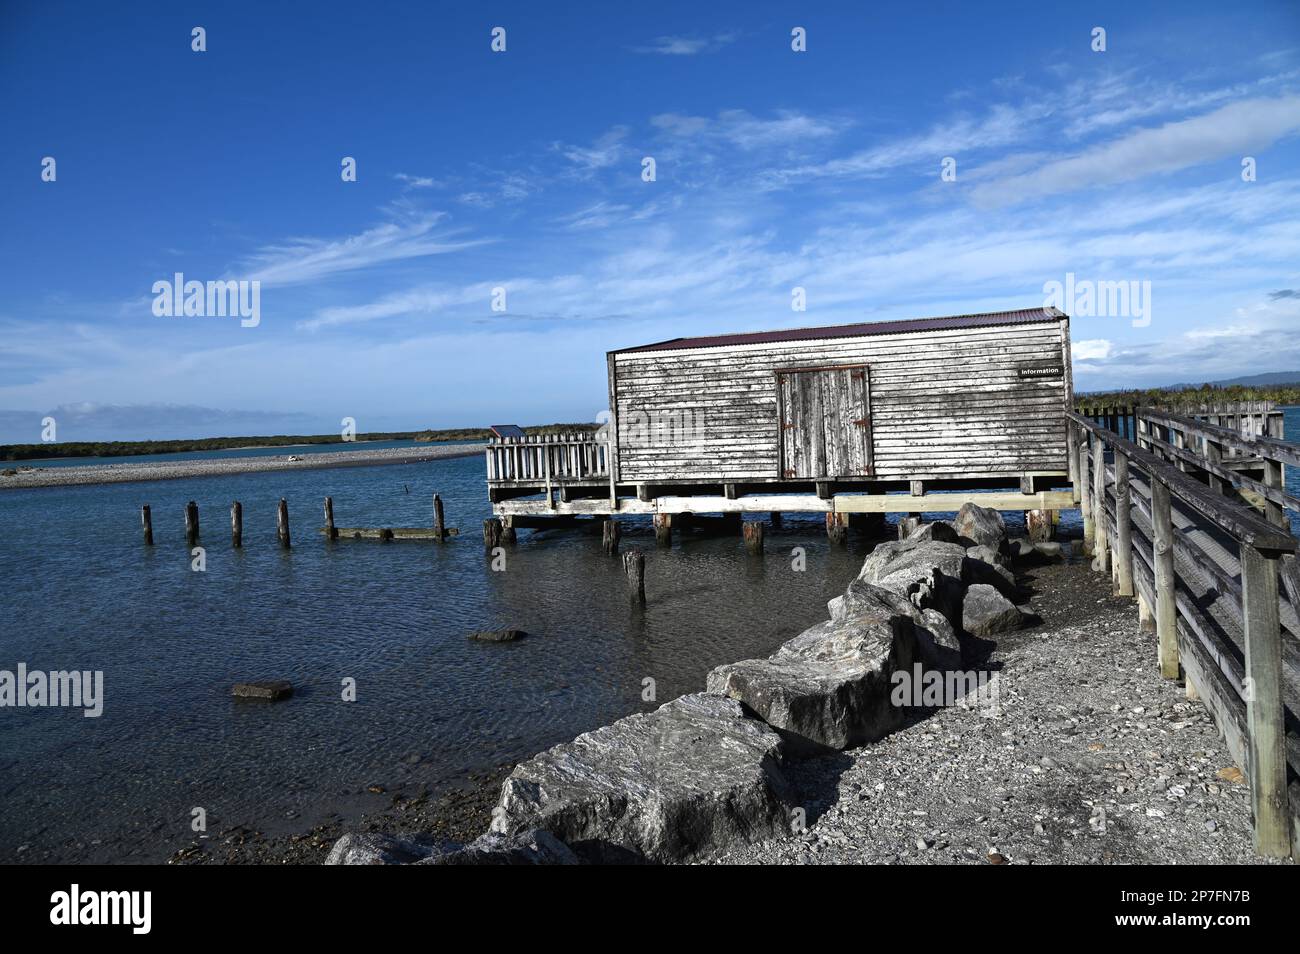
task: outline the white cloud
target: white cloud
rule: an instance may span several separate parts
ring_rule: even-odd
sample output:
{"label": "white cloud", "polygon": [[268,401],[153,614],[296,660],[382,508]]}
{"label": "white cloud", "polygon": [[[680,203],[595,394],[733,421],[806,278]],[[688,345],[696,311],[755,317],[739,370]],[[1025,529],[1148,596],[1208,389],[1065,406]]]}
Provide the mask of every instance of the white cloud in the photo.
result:
{"label": "white cloud", "polygon": [[1109,358],[1113,349],[1113,343],[1105,339],[1092,339],[1088,340],[1075,341],[1071,343],[1071,356],[1074,361],[1099,361]]}
{"label": "white cloud", "polygon": [[847,122],[816,118],[790,110],[778,110],[773,118],[758,118],[742,109],[720,111],[716,118],[668,113],[651,117],[650,124],[662,133],[674,138],[724,142],[745,150],[768,148],[782,144],[808,142],[833,136],[847,126]]}
{"label": "white cloud", "polygon": [[659,36],[647,45],[633,48],[635,53],[681,56],[689,56],[707,52],[713,52],[734,41],[736,35],[730,33],[715,35],[711,37],[688,36]]}

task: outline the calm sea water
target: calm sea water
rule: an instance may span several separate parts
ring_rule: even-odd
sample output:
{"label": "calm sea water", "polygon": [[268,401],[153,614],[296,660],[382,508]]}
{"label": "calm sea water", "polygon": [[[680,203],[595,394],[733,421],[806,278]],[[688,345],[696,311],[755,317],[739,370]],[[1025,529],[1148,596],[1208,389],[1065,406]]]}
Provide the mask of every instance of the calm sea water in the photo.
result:
{"label": "calm sea water", "polygon": [[[450,461],[6,492],[0,496],[0,578],[5,606],[0,668],[103,670],[104,715],[93,720],[72,709],[0,709],[0,860],[159,860],[190,841],[191,809],[203,807],[212,832],[240,823],[263,830],[302,829],[331,810],[356,804],[367,786],[439,788],[473,770],[521,759],[573,735],[654,704],[642,701],[643,679],[654,678],[659,701],[701,688],[710,667],[771,650],[825,615],[825,603],[854,576],[866,552],[862,540],[841,552],[828,547],[820,521],[789,521],[761,559],[747,558],[738,537],[690,538],[657,552],[647,526],[631,528],[625,543],[648,548],[646,610],[630,608],[619,561],[602,556],[598,538],[569,532],[522,533],[504,572],[492,572],[483,554],[480,526],[489,515],[481,456]],[[428,543],[326,542],[317,534],[324,495],[334,496],[338,525],[429,525],[435,491],[464,535],[444,546]],[[285,678],[296,685],[292,700],[273,705],[235,701],[228,695],[232,682]],[[183,538],[183,507],[190,498],[200,503],[207,572],[194,572]],[[515,644],[482,644],[466,638],[473,629],[519,626],[531,635]],[[295,546],[286,553],[275,545],[275,506],[281,495],[289,501]],[[228,509],[235,498],[244,506],[245,546],[230,548]],[[151,504],[157,545],[141,545],[138,509]],[[789,550],[807,547],[808,572],[792,572]],[[344,678],[356,679],[357,702],[341,700]]]}
{"label": "calm sea water", "polygon": [[[258,447],[201,452],[183,452],[147,455],[110,456],[42,459],[15,462],[8,466],[52,467],[125,464],[202,459],[252,457],[268,457],[371,450],[393,448],[427,447],[429,443],[410,440],[347,442]],[[466,441],[462,442],[441,442],[451,444],[475,442]]]}
{"label": "calm sea water", "polygon": [[[647,525],[630,526],[624,544],[647,549],[647,608],[629,607],[619,561],[602,556],[597,537],[565,531],[522,533],[504,572],[492,572],[481,547],[481,522],[489,516],[481,457],[406,465],[278,472],[146,483],[8,491],[0,494],[0,590],[4,595],[0,668],[103,670],[104,715],[92,720],[71,709],[0,709],[0,860],[160,860],[191,840],[191,811],[205,808],[211,833],[239,824],[270,832],[304,830],[334,810],[350,816],[377,801],[363,792],[372,784],[409,791],[424,783],[437,792],[472,771],[515,761],[593,727],[656,704],[642,701],[643,679],[654,679],[659,702],[702,687],[708,669],[772,649],[825,615],[825,605],[856,573],[870,545],[853,533],[848,550],[829,548],[820,519],[787,519],[762,558],[749,558],[737,537],[678,537],[670,551],[655,550]],[[424,543],[326,542],[318,535],[322,497],[333,495],[339,525],[429,526],[435,491],[464,535],[444,546]],[[292,700],[272,705],[234,701],[228,691],[236,680],[287,678],[296,686]],[[183,506],[191,498],[200,504],[208,570],[194,573],[183,538]],[[519,626],[531,635],[514,644],[481,644],[466,638],[473,629]],[[275,545],[275,505],[282,495],[289,503],[295,544],[287,553]],[[244,505],[245,547],[230,548],[228,509],[236,498]],[[138,509],[153,506],[156,546],[141,545]],[[792,572],[790,550],[807,548],[807,573]],[[341,700],[343,679],[356,679],[358,701]],[[1287,433],[1300,435],[1300,410],[1288,411]],[[1287,483],[1300,491],[1300,472],[1291,469]]]}

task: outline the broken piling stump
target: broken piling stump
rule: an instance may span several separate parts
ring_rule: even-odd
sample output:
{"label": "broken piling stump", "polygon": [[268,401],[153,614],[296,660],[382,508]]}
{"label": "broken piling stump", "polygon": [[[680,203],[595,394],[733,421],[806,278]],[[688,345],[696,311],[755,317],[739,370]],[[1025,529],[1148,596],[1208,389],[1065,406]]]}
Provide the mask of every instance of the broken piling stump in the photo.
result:
{"label": "broken piling stump", "polygon": [[633,549],[623,553],[623,563],[628,584],[629,596],[632,602],[643,605],[646,601],[644,583],[645,561],[644,553],[638,549]]}
{"label": "broken piling stump", "polygon": [[187,546],[194,547],[198,542],[200,535],[198,505],[192,500],[187,503],[185,510],[185,531]]}
{"label": "broken piling stump", "polygon": [[237,548],[242,548],[242,504],[238,501],[234,501],[231,506],[230,515],[231,523],[232,547]]}
{"label": "broken piling stump", "polygon": [[145,504],[141,508],[141,518],[142,522],[143,538],[145,545],[153,545],[154,541],[152,528],[151,511],[150,505]]}
{"label": "broken piling stump", "polygon": [[745,521],[742,532],[746,548],[750,554],[761,555],[764,549],[764,525],[758,521]]}
{"label": "broken piling stump", "polygon": [[826,517],[826,530],[828,538],[833,545],[842,546],[847,545],[848,533],[848,525],[847,514],[834,512],[827,512]]}
{"label": "broken piling stump", "polygon": [[245,699],[254,699],[268,701],[278,701],[289,698],[292,694],[293,690],[292,684],[286,680],[271,680],[254,682],[236,683],[232,688],[232,696]]}
{"label": "broken piling stump", "polygon": [[438,542],[444,542],[446,538],[444,512],[443,502],[437,493],[433,496],[434,528],[435,537]]}
{"label": "broken piling stump", "polygon": [[335,525],[332,497],[326,496],[324,500],[325,533],[328,539],[333,540],[337,539],[338,535],[337,529]]}
{"label": "broken piling stump", "polygon": [[279,501],[277,513],[277,528],[279,543],[282,548],[290,548],[291,544],[289,520],[287,502],[283,497]]}
{"label": "broken piling stump", "polygon": [[484,543],[485,547],[490,550],[498,547],[502,545],[503,526],[500,518],[490,518],[484,521],[483,530]]}
{"label": "broken piling stump", "polygon": [[1024,515],[1028,540],[1035,543],[1052,541],[1054,534],[1053,511],[1041,509],[1024,511]]}
{"label": "broken piling stump", "polygon": [[608,519],[603,522],[602,531],[602,549],[606,554],[613,555],[618,552],[620,540],[620,526],[617,520]]}

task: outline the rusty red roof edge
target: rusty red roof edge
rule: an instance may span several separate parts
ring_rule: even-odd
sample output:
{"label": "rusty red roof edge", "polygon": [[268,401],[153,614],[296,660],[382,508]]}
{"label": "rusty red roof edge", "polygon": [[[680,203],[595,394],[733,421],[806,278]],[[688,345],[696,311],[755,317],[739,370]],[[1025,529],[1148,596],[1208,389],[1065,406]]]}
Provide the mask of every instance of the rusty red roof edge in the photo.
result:
{"label": "rusty red roof edge", "polygon": [[782,342],[981,327],[1001,325],[1015,325],[1068,319],[1067,315],[1052,307],[964,315],[871,322],[759,332],[676,338],[650,344],[615,350],[612,354],[727,346],[746,344]]}

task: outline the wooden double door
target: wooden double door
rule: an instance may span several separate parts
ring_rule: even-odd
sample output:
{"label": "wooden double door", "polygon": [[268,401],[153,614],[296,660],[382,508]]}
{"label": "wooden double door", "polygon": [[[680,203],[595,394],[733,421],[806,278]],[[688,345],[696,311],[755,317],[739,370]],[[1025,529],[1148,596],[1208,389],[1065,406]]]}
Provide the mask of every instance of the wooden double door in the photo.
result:
{"label": "wooden double door", "polygon": [[812,479],[866,477],[873,475],[872,434],[870,403],[869,369],[865,364],[777,370],[780,456],[779,476],[788,479]]}

